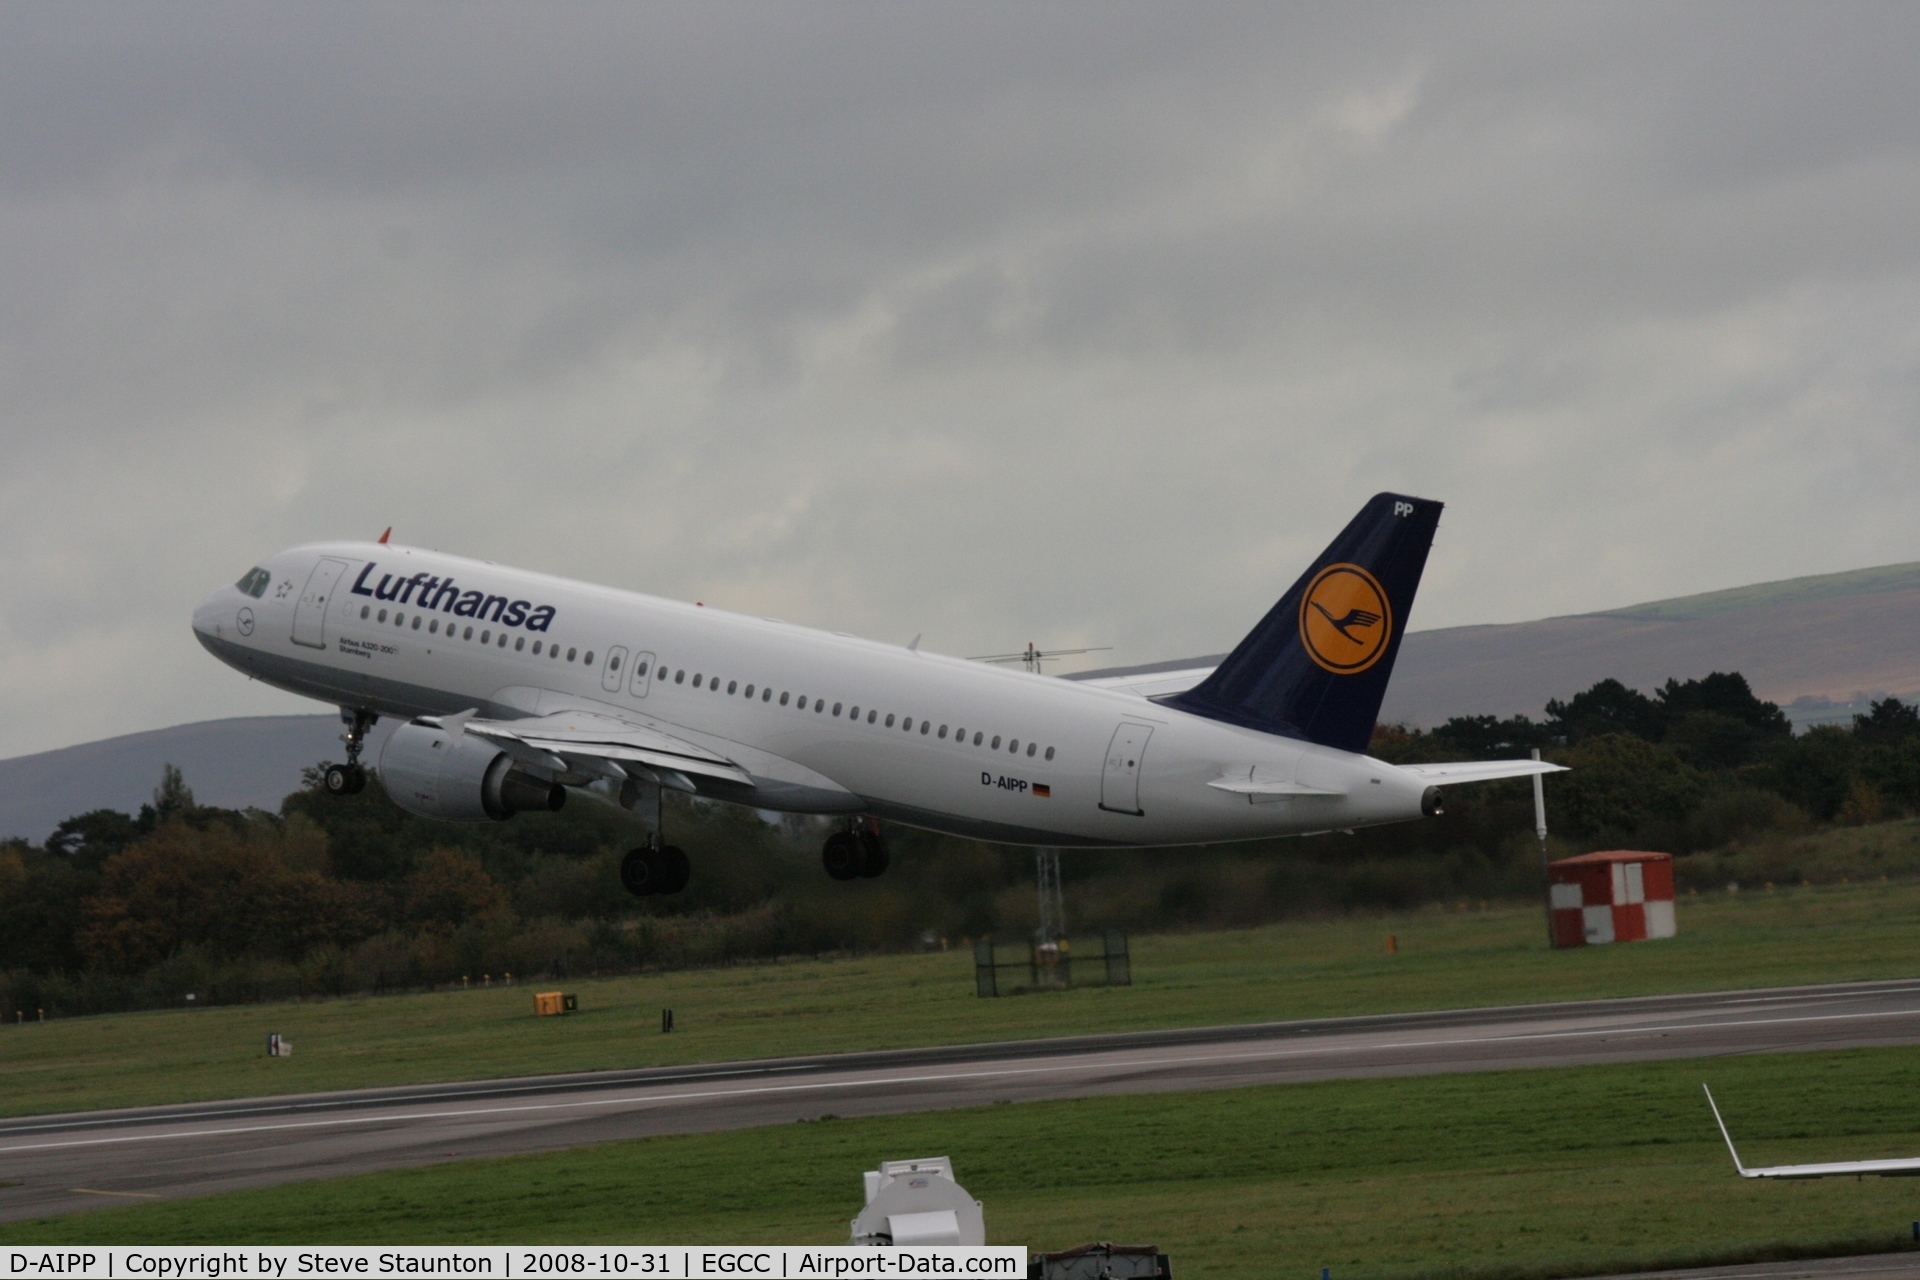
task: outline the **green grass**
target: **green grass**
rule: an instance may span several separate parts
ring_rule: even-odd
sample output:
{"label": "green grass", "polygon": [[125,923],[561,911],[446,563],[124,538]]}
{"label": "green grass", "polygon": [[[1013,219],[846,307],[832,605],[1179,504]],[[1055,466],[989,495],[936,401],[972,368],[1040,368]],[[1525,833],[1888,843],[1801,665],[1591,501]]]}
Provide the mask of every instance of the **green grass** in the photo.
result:
{"label": "green grass", "polygon": [[[0,1114],[22,1114],[446,1080],[1349,1014],[1909,976],[1920,972],[1920,884],[1855,884],[1682,897],[1679,938],[1656,943],[1548,952],[1538,908],[1465,904],[1410,913],[1290,923],[1250,930],[1134,939],[1134,987],[977,999],[968,952],[777,963],[566,983],[580,998],[581,1012],[569,1018],[533,1018],[531,986],[79,1018],[0,1029]],[[276,1030],[295,1042],[295,1057],[268,1060],[263,1038]],[[659,1009],[676,1010],[676,1034],[659,1035]],[[1384,952],[1389,932],[1399,938],[1399,955]]]}
{"label": "green grass", "polygon": [[1160,1245],[1185,1277],[1360,1276],[1545,1276],[1899,1248],[1919,1210],[1909,1180],[1751,1183],[1736,1177],[1699,1091],[1710,1080],[1750,1163],[1904,1155],[1920,1151],[1920,1122],[1910,1104],[1920,1085],[1920,1049],[1878,1049],[1396,1079],[1337,1081],[1178,1095],[1108,1097],[623,1142],[553,1154],[459,1163],[0,1226],[0,1243],[841,1243],[860,1198],[859,1172],[884,1159],[948,1153],[963,1184],[985,1203],[989,1241],[1058,1249],[1098,1238]]}

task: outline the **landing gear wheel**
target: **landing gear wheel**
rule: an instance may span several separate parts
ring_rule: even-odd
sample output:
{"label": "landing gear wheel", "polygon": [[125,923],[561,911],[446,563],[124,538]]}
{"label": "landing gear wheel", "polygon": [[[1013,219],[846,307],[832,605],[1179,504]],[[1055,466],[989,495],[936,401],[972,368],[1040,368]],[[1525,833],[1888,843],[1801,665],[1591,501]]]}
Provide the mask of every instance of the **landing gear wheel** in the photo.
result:
{"label": "landing gear wheel", "polygon": [[857,875],[864,878],[874,878],[884,874],[890,863],[890,857],[885,842],[877,830],[860,831],[856,838],[859,846],[860,856]]}
{"label": "landing gear wheel", "polygon": [[666,895],[680,893],[687,885],[690,878],[690,861],[684,851],[674,846],[666,846],[655,853],[654,860],[659,872],[659,886],[655,892]]}
{"label": "landing gear wheel", "polygon": [[652,850],[645,848],[638,848],[630,851],[623,857],[620,868],[620,877],[623,887],[636,896],[647,896],[659,891],[651,858]]}
{"label": "landing gear wheel", "polygon": [[364,791],[367,784],[368,774],[364,766],[352,763],[349,767],[350,779],[350,794],[358,794]]}
{"label": "landing gear wheel", "polygon": [[685,852],[673,845],[657,849],[644,847],[629,851],[623,858],[619,873],[624,887],[635,896],[666,895],[677,893],[686,887],[690,877],[690,862]]}
{"label": "landing gear wheel", "polygon": [[328,764],[323,775],[323,785],[328,794],[335,797],[344,797],[352,794],[358,789],[355,785],[357,770],[356,766],[340,764]]}
{"label": "landing gear wheel", "polygon": [[834,833],[826,841],[823,849],[822,860],[827,873],[835,880],[848,881],[860,876],[864,858],[860,842],[852,833],[843,831]]}

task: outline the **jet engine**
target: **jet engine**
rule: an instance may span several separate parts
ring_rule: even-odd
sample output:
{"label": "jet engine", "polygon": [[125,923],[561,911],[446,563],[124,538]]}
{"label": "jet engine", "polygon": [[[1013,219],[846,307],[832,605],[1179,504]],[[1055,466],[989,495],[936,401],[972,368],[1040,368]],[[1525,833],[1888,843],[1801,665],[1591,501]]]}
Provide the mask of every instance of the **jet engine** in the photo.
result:
{"label": "jet engine", "polygon": [[504,820],[519,812],[560,810],[567,796],[563,786],[516,767],[510,755],[483,739],[464,733],[455,734],[418,724],[406,724],[392,732],[382,749],[378,773],[391,799],[403,808],[429,818],[452,821]]}

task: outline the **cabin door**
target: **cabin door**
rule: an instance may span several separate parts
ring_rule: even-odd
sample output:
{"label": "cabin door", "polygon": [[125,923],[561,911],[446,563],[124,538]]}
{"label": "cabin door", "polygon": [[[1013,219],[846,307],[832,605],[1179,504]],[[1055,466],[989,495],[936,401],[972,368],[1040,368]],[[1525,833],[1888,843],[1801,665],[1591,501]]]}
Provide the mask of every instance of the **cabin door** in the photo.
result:
{"label": "cabin door", "polygon": [[340,579],[349,567],[345,561],[322,557],[311,572],[304,590],[296,606],[292,636],[295,643],[314,648],[324,648],[326,644],[324,623],[327,607]]}
{"label": "cabin door", "polygon": [[1139,815],[1143,813],[1139,803],[1139,770],[1152,730],[1150,726],[1123,722],[1113,736],[1104,762],[1100,808],[1111,811]]}

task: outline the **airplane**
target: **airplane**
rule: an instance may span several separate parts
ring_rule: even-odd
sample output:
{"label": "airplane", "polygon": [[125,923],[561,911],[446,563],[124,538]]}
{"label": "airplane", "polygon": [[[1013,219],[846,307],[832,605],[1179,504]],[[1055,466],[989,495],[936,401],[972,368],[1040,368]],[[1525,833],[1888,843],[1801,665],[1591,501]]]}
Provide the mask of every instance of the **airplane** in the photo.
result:
{"label": "airplane", "polygon": [[324,769],[325,790],[347,796],[365,787],[365,734],[382,716],[403,720],[381,746],[377,774],[394,803],[426,818],[477,822],[561,807],[570,788],[596,787],[651,823],[647,843],[622,859],[622,883],[635,895],[678,893],[691,873],[685,852],[665,842],[660,799],[666,789],[764,809],[838,818],[821,854],[827,873],[839,881],[881,875],[889,861],[880,819],[995,842],[1046,847],[1161,847],[1340,831],[1440,814],[1442,785],[1555,772],[1560,766],[1527,760],[1396,766],[1365,755],[1442,508],[1442,503],[1384,492],[1372,498],[1240,644],[1213,667],[1074,681],[803,627],[391,543],[321,542],[281,551],[204,600],[192,616],[195,636],[215,657],[257,680],[340,707],[348,760]]}
{"label": "airplane", "polygon": [[1729,1133],[1707,1086],[1703,1082],[1703,1090],[1740,1176],[1749,1179],[1807,1179],[1836,1176],[1857,1176],[1905,1177],[1920,1176],[1920,1158],[1901,1158],[1749,1168],[1741,1162]]}

